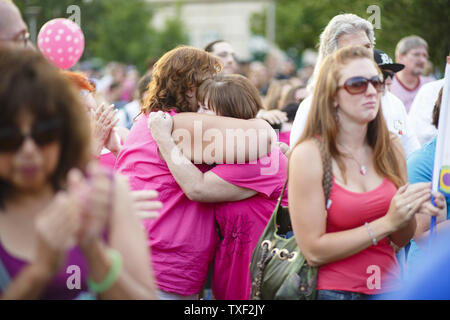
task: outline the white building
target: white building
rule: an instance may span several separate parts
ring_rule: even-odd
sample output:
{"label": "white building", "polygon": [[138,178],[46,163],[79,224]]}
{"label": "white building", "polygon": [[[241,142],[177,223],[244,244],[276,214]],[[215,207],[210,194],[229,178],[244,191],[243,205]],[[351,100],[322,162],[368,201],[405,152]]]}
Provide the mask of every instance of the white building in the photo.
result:
{"label": "white building", "polygon": [[210,42],[220,39],[226,40],[231,43],[239,59],[248,59],[251,57],[249,46],[251,38],[250,25],[250,18],[253,13],[260,13],[267,9],[268,15],[267,31],[268,39],[274,40],[274,16],[275,0],[186,0],[182,1],[176,0],[148,0],[154,7],[155,16],[153,18],[153,25],[157,28],[163,28],[165,19],[176,16],[177,4],[181,4],[180,8],[180,17],[182,21],[190,40],[190,45],[199,48],[203,48]]}

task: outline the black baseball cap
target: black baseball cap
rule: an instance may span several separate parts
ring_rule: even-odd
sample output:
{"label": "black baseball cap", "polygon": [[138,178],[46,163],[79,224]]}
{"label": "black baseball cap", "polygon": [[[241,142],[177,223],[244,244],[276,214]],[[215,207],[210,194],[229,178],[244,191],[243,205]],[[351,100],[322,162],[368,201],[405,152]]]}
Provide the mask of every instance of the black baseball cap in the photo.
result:
{"label": "black baseball cap", "polygon": [[392,60],[386,53],[379,49],[374,49],[374,59],[378,66],[382,69],[387,69],[391,70],[396,73],[396,72],[400,71],[404,68],[404,64],[394,63]]}

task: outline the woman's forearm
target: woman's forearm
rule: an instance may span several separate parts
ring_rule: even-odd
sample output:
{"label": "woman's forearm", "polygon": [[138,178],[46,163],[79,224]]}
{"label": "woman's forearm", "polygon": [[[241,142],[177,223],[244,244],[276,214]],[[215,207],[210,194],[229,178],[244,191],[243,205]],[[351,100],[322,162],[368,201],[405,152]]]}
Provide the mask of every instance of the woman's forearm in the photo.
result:
{"label": "woman's forearm", "polygon": [[252,119],[248,120],[191,113],[183,113],[173,116],[173,136],[178,146],[186,157],[195,163],[221,164],[225,163],[229,164],[255,161],[260,158],[266,156],[273,148],[277,140],[277,135],[270,125],[265,120],[259,119]]}
{"label": "woman's forearm", "polygon": [[[145,281],[140,282],[135,280],[130,274],[130,270],[127,269],[123,260],[122,263],[122,268],[113,285],[104,292],[100,293],[99,297],[106,300],[121,299],[130,299],[134,300],[143,299],[156,299],[153,288],[148,288],[144,285]],[[89,269],[89,275],[93,282],[99,283],[103,281],[111,270],[113,262],[107,252],[108,247],[100,241],[98,240],[86,247],[83,251],[88,263]]]}
{"label": "woman's forearm", "polygon": [[331,233],[326,233],[306,246],[301,246],[302,249],[310,265],[315,266],[319,266],[344,259],[362,251],[373,245],[373,237],[378,242],[391,234],[393,230],[383,217],[369,223],[368,226],[365,225],[349,230]]}
{"label": "woman's forearm", "polygon": [[37,263],[31,263],[23,269],[17,277],[13,279],[7,289],[1,297],[1,299],[8,300],[24,300],[39,299],[47,286],[52,277],[52,273],[46,268]]}
{"label": "woman's forearm", "polygon": [[167,165],[175,180],[182,189],[189,199],[193,193],[195,193],[198,188],[201,188],[203,181],[203,173],[187,158],[183,154],[171,137],[166,139],[162,139],[157,141],[162,158],[166,161]]}

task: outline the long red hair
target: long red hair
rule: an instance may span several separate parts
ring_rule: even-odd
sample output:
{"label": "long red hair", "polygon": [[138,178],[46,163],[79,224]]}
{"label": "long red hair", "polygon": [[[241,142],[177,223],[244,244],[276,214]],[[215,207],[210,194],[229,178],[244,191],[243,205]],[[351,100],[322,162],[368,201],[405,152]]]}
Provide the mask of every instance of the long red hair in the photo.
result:
{"label": "long red hair", "polygon": [[[334,53],[326,57],[320,68],[313,95],[311,108],[303,134],[298,143],[311,139],[318,135],[321,137],[328,155],[335,159],[345,179],[345,166],[342,160],[342,156],[337,147],[336,138],[339,131],[339,126],[336,115],[336,109],[334,106],[334,100],[338,92],[339,71],[352,60],[366,58],[371,60],[378,71],[381,73],[373,58],[373,52],[361,46],[353,46],[340,49]],[[366,138],[368,143],[373,150],[373,162],[375,170],[380,176],[388,178],[398,187],[406,183],[406,178],[401,171],[401,163],[403,156],[402,150],[392,143],[391,136],[384,119],[380,104],[380,108],[374,120],[369,123]]]}

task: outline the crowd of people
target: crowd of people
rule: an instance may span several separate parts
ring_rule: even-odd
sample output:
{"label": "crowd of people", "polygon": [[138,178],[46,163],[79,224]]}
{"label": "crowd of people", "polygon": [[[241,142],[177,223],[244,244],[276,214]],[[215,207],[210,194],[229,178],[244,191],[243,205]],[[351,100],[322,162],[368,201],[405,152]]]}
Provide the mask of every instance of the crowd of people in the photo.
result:
{"label": "crowd of people", "polygon": [[[217,40],[202,48],[181,45],[163,54],[142,76],[134,67],[112,61],[104,70],[61,71],[49,63],[28,40],[28,29],[17,7],[9,0],[0,0],[0,21],[8,18],[8,24],[0,23],[0,241],[0,299],[139,299],[194,300],[209,297],[204,293],[211,291],[213,300],[250,300],[252,253],[280,198],[283,206],[289,206],[293,235],[308,264],[318,267],[317,300],[352,300],[382,298],[414,298],[413,289],[428,254],[437,250],[448,251],[448,247],[429,247],[430,219],[436,217],[437,235],[448,234],[450,194],[431,189],[444,80],[426,75],[429,48],[425,39],[414,35],[401,38],[395,49],[395,61],[375,45],[373,24],[353,14],[337,14],[320,34],[317,61],[299,72],[289,59],[277,67],[270,62],[239,63],[231,42]],[[323,187],[322,156],[331,159],[331,191],[326,203]],[[450,298],[450,288],[444,289],[443,297]]]}

